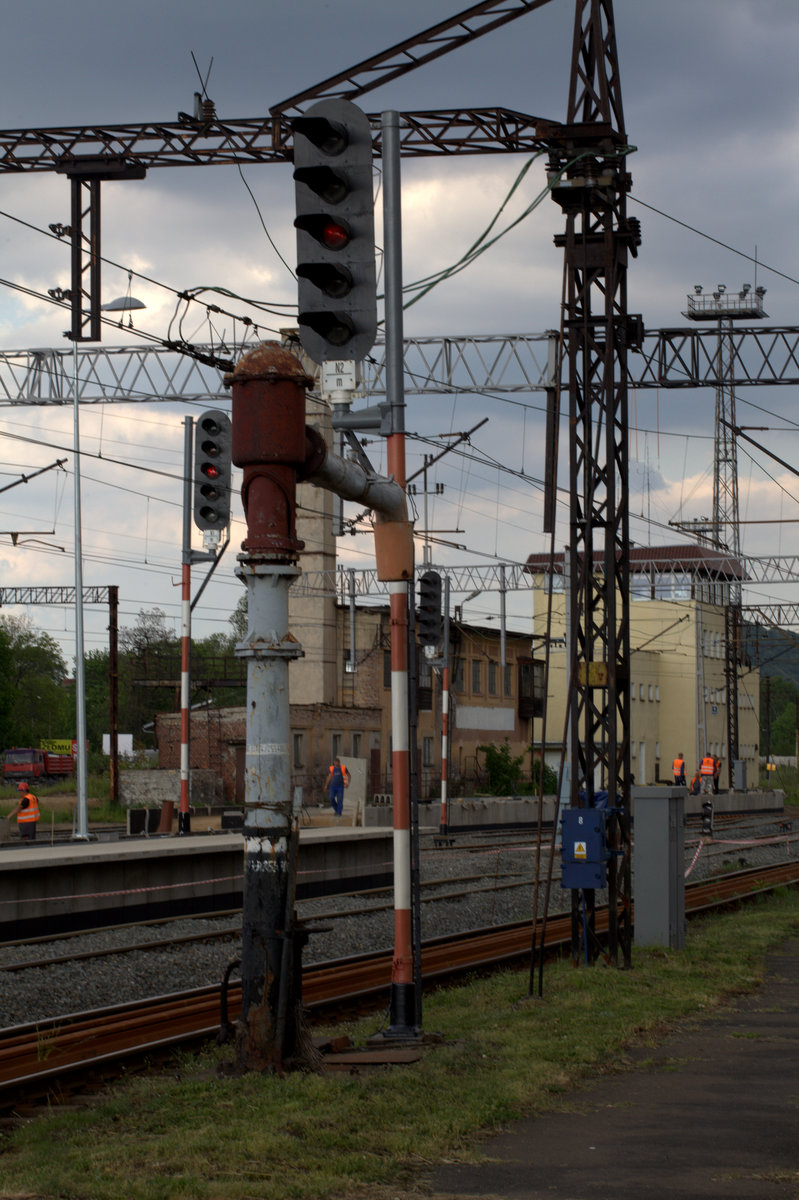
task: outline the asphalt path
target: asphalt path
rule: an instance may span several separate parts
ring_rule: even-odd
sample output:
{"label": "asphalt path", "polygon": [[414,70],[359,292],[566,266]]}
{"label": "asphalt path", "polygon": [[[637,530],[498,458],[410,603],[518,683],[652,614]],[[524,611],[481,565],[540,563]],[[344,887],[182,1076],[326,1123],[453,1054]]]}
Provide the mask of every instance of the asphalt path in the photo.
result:
{"label": "asphalt path", "polygon": [[605,1076],[569,1098],[571,1111],[526,1118],[483,1144],[483,1160],[476,1164],[450,1164],[437,1167],[426,1179],[427,1195],[438,1200],[473,1197],[495,1200],[664,1200],[711,1197],[738,1200],[796,1200],[799,1196],[799,937],[768,955],[766,977],[759,990],[710,1015],[684,1024],[657,1047],[633,1052],[630,1070]]}

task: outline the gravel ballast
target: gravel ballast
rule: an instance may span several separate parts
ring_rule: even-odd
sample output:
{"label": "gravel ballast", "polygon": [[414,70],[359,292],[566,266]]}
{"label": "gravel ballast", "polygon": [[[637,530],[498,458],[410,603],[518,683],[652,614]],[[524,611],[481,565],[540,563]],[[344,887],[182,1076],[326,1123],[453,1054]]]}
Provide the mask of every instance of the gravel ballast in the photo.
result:
{"label": "gravel ballast", "polygon": [[[207,942],[197,941],[147,950],[137,949],[104,957],[11,971],[2,969],[10,964],[148,942],[240,927],[240,916],[231,915],[214,918],[187,918],[163,924],[89,933],[48,943],[0,947],[0,1024],[2,1028],[220,982],[231,960],[240,957],[239,932]],[[455,849],[437,849],[431,840],[422,843],[421,876],[424,885],[421,924],[423,939],[531,918],[535,861],[534,837],[504,845],[491,835],[458,838]],[[392,947],[393,919],[391,892],[324,898],[298,904],[298,916],[310,927],[310,938],[304,954],[305,965]],[[717,830],[714,842],[705,842],[697,855],[699,832],[687,830],[685,861],[690,883],[720,872],[787,861],[797,856],[795,836],[781,829],[777,818],[737,821]],[[550,914],[567,909],[568,901],[559,884],[560,860],[556,853]],[[543,880],[547,859],[543,856],[541,870]],[[442,892],[459,893],[443,899]],[[358,909],[349,917],[337,915]]]}

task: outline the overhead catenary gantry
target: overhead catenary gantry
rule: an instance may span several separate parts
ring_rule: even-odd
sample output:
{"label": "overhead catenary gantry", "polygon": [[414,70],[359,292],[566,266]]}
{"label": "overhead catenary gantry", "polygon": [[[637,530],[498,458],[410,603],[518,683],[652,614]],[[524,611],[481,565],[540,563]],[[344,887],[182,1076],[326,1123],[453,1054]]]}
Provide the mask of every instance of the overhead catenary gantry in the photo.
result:
{"label": "overhead catenary gantry", "polygon": [[[522,394],[546,390],[552,386],[551,347],[560,340],[558,332],[408,336],[404,338],[405,395],[457,392],[468,394]],[[211,402],[226,398],[221,375],[232,367],[232,359],[213,344],[201,343],[179,349],[165,345],[97,346],[82,345],[78,351],[78,397],[81,404],[104,403]],[[628,390],[716,388],[718,381],[717,332],[709,328],[646,329],[640,346],[631,348],[626,361]],[[60,348],[0,350],[0,406],[72,405],[73,351]],[[729,377],[735,387],[799,385],[799,326],[762,326],[733,328]],[[364,366],[364,391],[371,396],[385,395],[385,341],[380,337]]]}

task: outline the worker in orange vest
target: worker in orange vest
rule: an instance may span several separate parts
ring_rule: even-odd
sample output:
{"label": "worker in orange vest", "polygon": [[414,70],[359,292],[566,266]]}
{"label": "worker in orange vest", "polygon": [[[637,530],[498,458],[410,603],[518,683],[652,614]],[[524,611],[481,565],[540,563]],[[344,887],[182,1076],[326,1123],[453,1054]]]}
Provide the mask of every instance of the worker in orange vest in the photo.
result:
{"label": "worker in orange vest", "polygon": [[686,786],[685,761],[681,751],[673,761],[673,774],[675,786]]}
{"label": "worker in orange vest", "polygon": [[20,838],[24,840],[35,840],[37,824],[40,816],[38,801],[36,795],[29,791],[27,782],[20,782],[17,787],[21,794],[16,808],[9,815],[9,819],[16,817]]}
{"label": "worker in orange vest", "polygon": [[700,767],[701,783],[701,788],[702,794],[713,794],[714,786],[714,777],[716,773],[715,758],[707,752],[702,760]]}
{"label": "worker in orange vest", "polygon": [[329,772],[325,787],[329,801],[336,817],[341,817],[343,812],[344,787],[349,786],[350,775],[346,766],[342,764],[339,758],[335,758],[333,763],[329,768]]}

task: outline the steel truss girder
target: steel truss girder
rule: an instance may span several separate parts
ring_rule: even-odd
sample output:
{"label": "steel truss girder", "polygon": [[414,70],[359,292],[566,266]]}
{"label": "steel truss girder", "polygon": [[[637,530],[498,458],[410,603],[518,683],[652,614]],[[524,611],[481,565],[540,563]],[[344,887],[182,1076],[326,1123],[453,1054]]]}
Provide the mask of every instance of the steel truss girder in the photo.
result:
{"label": "steel truss girder", "polygon": [[[414,395],[451,391],[517,393],[545,390],[548,385],[547,357],[550,333],[520,335],[479,335],[463,337],[408,337],[404,341],[405,394]],[[215,400],[228,396],[222,384],[222,371],[232,369],[232,361],[221,368],[209,364],[220,355],[217,347],[205,344],[194,346],[200,358],[161,346],[109,347],[78,347],[79,400],[83,403]],[[72,403],[73,350],[54,349],[0,351],[0,404],[48,405]],[[365,366],[365,391],[370,395],[385,395],[385,343],[380,341]],[[234,359],[248,347],[244,344],[224,350]]]}
{"label": "steel truss girder", "polygon": [[[146,403],[197,400],[217,400],[228,395],[223,387],[221,370],[190,356],[161,346],[112,347],[79,345],[76,349],[79,386],[79,402],[84,403]],[[0,405],[71,405],[73,401],[73,349],[0,350]]]}
{"label": "steel truss girder", "polygon": [[[718,330],[714,327],[689,329],[669,328],[647,332],[641,349],[630,356],[628,378],[630,385],[639,388],[690,388],[704,386],[718,386],[720,379],[718,356]],[[724,381],[731,386],[796,385],[799,381],[799,328],[788,326],[761,326],[745,327],[736,325],[726,333],[729,359],[725,367]]]}
{"label": "steel truss girder", "polygon": [[[185,121],[133,125],[64,127],[0,131],[0,173],[78,171],[85,160],[144,169],[163,167],[261,164],[292,161],[293,133],[289,122],[279,117],[202,121],[186,117]],[[404,158],[459,154],[542,153],[548,148],[547,131],[558,124],[501,107],[410,112],[401,114],[400,149]],[[381,115],[368,113],[373,132],[374,157],[382,158]]]}
{"label": "steel truss girder", "polygon": [[[543,585],[544,577],[541,572],[531,572],[525,563],[502,563],[458,566],[443,566],[435,568],[447,577],[453,593],[530,590]],[[379,579],[376,568],[341,568],[325,572],[305,572],[292,584],[292,595],[324,594],[337,596],[343,601],[353,597],[390,596],[389,585]],[[419,568],[419,573],[430,569],[430,563]]]}
{"label": "steel truss girder", "polygon": [[[550,385],[547,350],[554,332],[408,337],[404,341],[405,395],[415,395],[453,392],[515,394],[545,391]],[[217,400],[227,395],[221,381],[222,369],[210,364],[221,355],[218,346],[197,344],[198,359],[165,346],[79,347],[79,401],[85,403]],[[637,389],[718,386],[717,333],[710,329],[649,330],[640,349],[627,353],[627,385]],[[0,350],[0,405],[72,404],[72,349]],[[799,385],[799,327],[734,328],[731,334],[738,373],[731,375],[735,386]],[[371,396],[385,395],[385,344],[379,340],[365,365],[364,390]],[[225,347],[226,356],[241,354],[248,346]]]}
{"label": "steel truss girder", "polygon": [[[476,591],[524,591],[545,587],[547,573],[537,568],[533,570],[525,563],[455,565],[438,568],[447,577],[453,594]],[[292,585],[292,594],[336,596],[343,601],[352,595],[358,598],[389,598],[388,584],[379,580],[375,568],[340,568],[323,572],[304,572]],[[74,586],[0,587],[0,607],[31,604],[74,605],[75,595]],[[799,558],[746,560],[750,583],[799,583]],[[743,613],[776,625],[799,625],[799,604],[782,604],[743,606]],[[108,603],[109,587],[83,586],[83,603]],[[686,567],[699,574],[718,570],[718,560],[686,559]],[[662,575],[667,579],[672,575],[673,559],[663,565]]]}
{"label": "steel truss girder", "polygon": [[785,604],[762,604],[754,606],[743,605],[741,611],[744,619],[749,619],[751,623],[782,628],[790,626],[799,626],[799,603],[787,603]]}
{"label": "steel truss girder", "polygon": [[[443,565],[435,568],[448,577],[452,593],[486,592],[521,591],[547,587],[548,569],[540,564],[507,562],[503,564]],[[733,565],[709,551],[707,559],[688,553],[683,561],[672,556],[659,558],[654,547],[650,558],[637,558],[629,574],[637,581],[646,576],[654,590],[659,580],[669,583],[691,580],[693,588],[701,590],[704,583],[729,580]],[[375,568],[341,568],[324,572],[304,572],[292,586],[292,594],[336,595],[343,601],[353,595],[357,598],[389,596],[388,584],[379,580]],[[799,557],[743,559],[746,572],[745,582],[750,584],[799,583]],[[551,573],[560,577],[563,572],[562,564],[555,562]],[[755,606],[743,611],[770,611],[769,606]],[[793,606],[778,606],[779,611],[794,612]]]}
{"label": "steel truss girder", "polygon": [[[0,606],[23,605],[74,605],[76,592],[74,587],[64,586],[37,586],[35,587],[8,587],[0,588]],[[110,587],[84,586],[82,590],[82,600],[84,604],[109,604]]]}

